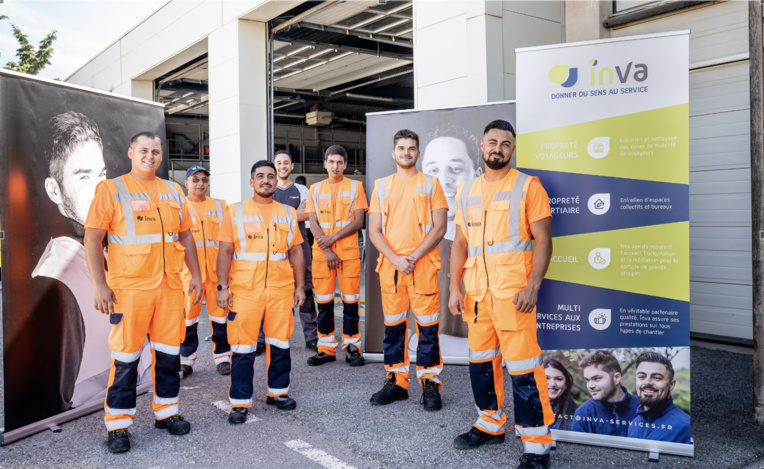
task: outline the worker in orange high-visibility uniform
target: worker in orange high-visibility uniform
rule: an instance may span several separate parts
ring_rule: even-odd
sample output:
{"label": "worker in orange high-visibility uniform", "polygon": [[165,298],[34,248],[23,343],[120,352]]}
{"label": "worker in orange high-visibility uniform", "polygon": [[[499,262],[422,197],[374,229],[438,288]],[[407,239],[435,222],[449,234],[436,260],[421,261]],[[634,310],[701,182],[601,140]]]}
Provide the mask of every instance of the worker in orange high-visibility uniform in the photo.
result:
{"label": "worker in orange high-visibility uniform", "polygon": [[[513,385],[515,429],[522,439],[524,453],[518,469],[548,468],[552,438],[549,426],[555,421],[549,398],[546,378],[536,334],[536,305],[539,289],[552,255],[551,214],[549,199],[538,178],[529,176],[510,167],[509,162],[515,147],[515,132],[510,123],[497,119],[486,126],[481,144],[486,173],[473,181],[460,184],[457,191],[455,220],[458,225],[451,255],[451,278],[449,307],[453,315],[461,315],[468,325],[469,363],[473,392],[479,416],[472,429],[453,440],[456,449],[470,449],[485,444],[502,443],[505,438],[504,389],[502,360],[509,373]],[[460,284],[463,272],[466,300],[460,293]]]}
{"label": "worker in orange high-visibility uniform", "polygon": [[[188,193],[186,199],[189,204],[189,211],[193,225],[191,231],[195,241],[203,285],[203,296],[206,300],[206,305],[212,333],[211,338],[214,345],[213,352],[213,360],[220,375],[230,375],[230,346],[227,339],[227,311],[218,307],[216,301],[218,281],[216,267],[218,252],[218,232],[226,207],[226,201],[205,196],[210,186],[210,172],[202,166],[196,165],[187,170],[185,183]],[[186,331],[185,338],[181,346],[181,368],[183,379],[193,373],[193,365],[197,357],[198,341],[198,324],[203,302],[193,303],[190,297],[186,297],[185,306],[185,319]],[[185,288],[188,288],[191,276],[187,268],[181,273]]]}
{"label": "worker in orange high-visibility uniform", "polygon": [[[95,308],[104,314],[109,314],[112,327],[108,343],[112,351],[112,363],[105,400],[105,422],[108,432],[108,448],[111,453],[130,450],[128,427],[134,422],[139,359],[147,334],[152,348],[154,388],[152,407],[156,418],[155,426],[176,435],[188,433],[191,425],[178,414],[180,379],[180,345],[184,335],[183,308],[183,285],[180,275],[184,260],[191,273],[188,291],[194,302],[199,302],[202,287],[194,240],[190,230],[192,223],[182,190],[178,184],[154,176],[162,161],[162,144],[156,133],[142,132],[131,139],[128,156],[132,161],[132,168],[129,174],[99,183],[86,219],[84,241],[88,266],[93,282]],[[108,276],[104,275],[103,239],[108,234]]]}
{"label": "worker in orange high-visibility uniform", "polygon": [[338,145],[332,145],[325,151],[324,162],[329,178],[311,186],[306,211],[310,218],[310,228],[314,235],[312,275],[314,286],[314,296],[318,305],[318,354],[308,358],[308,366],[318,366],[336,360],[336,348],[338,343],[335,337],[334,302],[335,290],[338,284],[343,307],[342,348],[346,350],[346,362],[351,366],[364,366],[364,359],[361,354],[361,338],[359,326],[360,278],[361,262],[357,233],[364,225],[364,212],[369,208],[362,183],[343,177],[347,162],[347,154],[344,148]]}
{"label": "worker in orange high-visibility uniform", "polygon": [[415,319],[418,335],[417,358],[417,380],[423,388],[422,401],[424,410],[435,411],[442,407],[440,392],[442,385],[439,376],[443,365],[439,342],[439,328],[440,300],[437,275],[441,265],[438,245],[446,232],[448,204],[438,179],[416,170],[416,163],[420,155],[418,134],[404,128],[395,134],[392,155],[397,165],[396,173],[376,181],[370,206],[369,237],[380,253],[376,270],[379,274],[385,328],[384,341],[384,366],[387,373],[387,379],[382,389],[370,398],[372,405],[383,405],[408,398],[409,371],[410,363],[408,353],[408,312],[410,306]]}
{"label": "worker in orange high-visibility uniform", "polygon": [[232,349],[231,381],[229,396],[232,409],[227,421],[233,424],[245,423],[248,410],[252,405],[254,365],[258,335],[262,321],[265,338],[267,367],[267,393],[266,404],[273,405],[282,410],[293,410],[297,404],[288,395],[291,366],[289,340],[294,329],[293,307],[299,307],[305,301],[304,280],[305,265],[301,245],[302,241],[295,209],[272,200],[278,182],[274,163],[262,160],[252,166],[250,184],[254,190],[253,198],[229,206],[221,225],[218,238],[220,245],[217,267],[219,281],[217,299],[218,308],[228,309],[228,338]]}

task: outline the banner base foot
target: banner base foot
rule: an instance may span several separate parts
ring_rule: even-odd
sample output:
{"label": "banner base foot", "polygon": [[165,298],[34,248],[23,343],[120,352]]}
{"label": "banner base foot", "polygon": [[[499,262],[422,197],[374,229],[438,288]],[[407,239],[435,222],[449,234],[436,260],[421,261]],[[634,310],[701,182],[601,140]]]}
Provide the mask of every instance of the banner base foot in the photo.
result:
{"label": "banner base foot", "polygon": [[62,430],[62,428],[57,425],[58,424],[53,423],[48,426],[48,429],[54,433],[60,433]]}
{"label": "banner base foot", "polygon": [[649,452],[648,459],[649,463],[650,462],[658,463],[659,461],[660,453],[658,452]]}

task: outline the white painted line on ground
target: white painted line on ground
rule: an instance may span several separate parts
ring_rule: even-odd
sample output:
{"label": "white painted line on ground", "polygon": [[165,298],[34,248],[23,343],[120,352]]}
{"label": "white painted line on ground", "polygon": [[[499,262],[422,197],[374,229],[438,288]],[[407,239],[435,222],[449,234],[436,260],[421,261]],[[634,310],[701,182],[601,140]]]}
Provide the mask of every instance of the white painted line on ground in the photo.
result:
{"label": "white painted line on ground", "polygon": [[200,386],[181,386],[181,389],[186,390],[188,390],[200,388]]}
{"label": "white painted line on ground", "polygon": [[284,443],[289,448],[319,464],[328,469],[356,469],[352,466],[348,465],[336,458],[328,454],[321,450],[314,448],[308,443],[301,440],[292,440]]}
{"label": "white painted line on ground", "polygon": [[[231,412],[231,407],[230,402],[226,401],[215,401],[211,404],[216,407],[220,410],[225,412],[227,414]],[[245,423],[251,423],[260,420],[260,419],[250,413],[247,414],[247,419]]]}

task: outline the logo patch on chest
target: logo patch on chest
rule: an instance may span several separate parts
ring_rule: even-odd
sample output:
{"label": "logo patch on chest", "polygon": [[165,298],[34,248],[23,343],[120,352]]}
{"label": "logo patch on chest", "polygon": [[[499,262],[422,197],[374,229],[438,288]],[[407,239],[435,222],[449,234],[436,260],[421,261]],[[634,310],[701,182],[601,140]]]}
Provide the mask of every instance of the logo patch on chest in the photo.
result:
{"label": "logo patch on chest", "polygon": [[468,220],[473,221],[477,221],[481,219],[482,217],[482,207],[478,206],[467,207],[468,214],[467,212],[468,218]]}
{"label": "logo patch on chest", "polygon": [[151,210],[151,206],[150,201],[146,200],[131,200],[131,206],[133,211],[136,212],[145,211],[149,211]]}
{"label": "logo patch on chest", "polygon": [[260,233],[262,229],[261,222],[246,222],[248,223],[244,223],[245,232],[248,234],[253,233]]}

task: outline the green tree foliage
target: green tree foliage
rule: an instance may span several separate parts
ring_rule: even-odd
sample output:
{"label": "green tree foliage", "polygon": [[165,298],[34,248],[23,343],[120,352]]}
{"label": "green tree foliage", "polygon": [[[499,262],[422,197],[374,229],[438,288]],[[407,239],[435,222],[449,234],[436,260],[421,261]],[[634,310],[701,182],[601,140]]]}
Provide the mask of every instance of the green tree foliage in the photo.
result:
{"label": "green tree foliage", "polygon": [[[33,75],[37,75],[47,65],[51,64],[50,59],[53,53],[52,43],[57,39],[57,31],[53,31],[42,40],[37,48],[30,44],[28,37],[16,25],[12,24],[13,34],[20,46],[16,52],[17,62],[9,62],[3,67],[6,69]],[[7,15],[0,15],[0,20],[7,19]]]}

